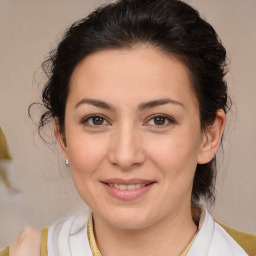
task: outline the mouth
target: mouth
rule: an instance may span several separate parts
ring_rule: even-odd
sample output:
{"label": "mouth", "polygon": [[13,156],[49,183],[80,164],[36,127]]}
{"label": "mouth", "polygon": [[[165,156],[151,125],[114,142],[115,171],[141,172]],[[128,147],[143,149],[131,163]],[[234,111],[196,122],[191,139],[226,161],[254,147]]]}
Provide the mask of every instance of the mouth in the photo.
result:
{"label": "mouth", "polygon": [[134,190],[141,189],[143,187],[148,186],[154,183],[155,182],[151,182],[147,184],[130,184],[128,185],[124,184],[108,183],[102,182],[105,184],[110,187],[113,187],[119,190]]}
{"label": "mouth", "polygon": [[120,179],[107,179],[109,180],[104,180],[100,182],[103,184],[107,191],[112,197],[123,200],[132,200],[140,197],[150,190],[156,182],[151,180],[133,179],[126,180]]}

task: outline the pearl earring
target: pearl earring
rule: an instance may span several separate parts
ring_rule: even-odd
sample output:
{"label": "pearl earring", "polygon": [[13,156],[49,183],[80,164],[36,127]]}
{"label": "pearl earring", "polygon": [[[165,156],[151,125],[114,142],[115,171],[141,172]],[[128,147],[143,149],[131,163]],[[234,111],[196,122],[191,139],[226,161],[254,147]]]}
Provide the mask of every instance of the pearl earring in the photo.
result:
{"label": "pearl earring", "polygon": [[70,167],[69,163],[69,159],[65,159],[65,165],[68,167]]}

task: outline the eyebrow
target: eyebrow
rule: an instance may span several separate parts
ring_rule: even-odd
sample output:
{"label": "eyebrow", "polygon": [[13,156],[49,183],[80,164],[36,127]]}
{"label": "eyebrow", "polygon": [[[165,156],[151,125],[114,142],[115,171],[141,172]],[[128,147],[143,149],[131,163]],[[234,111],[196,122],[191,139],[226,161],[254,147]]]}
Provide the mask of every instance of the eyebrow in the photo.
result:
{"label": "eyebrow", "polygon": [[168,104],[172,104],[180,106],[184,108],[186,107],[180,102],[169,98],[165,98],[167,99],[161,99],[155,100],[140,104],[138,107],[140,111],[162,105]]}
{"label": "eyebrow", "polygon": [[[138,109],[141,111],[158,106],[164,105],[167,104],[172,104],[180,106],[184,108],[185,108],[183,104],[181,102],[168,98],[164,99],[160,99],[154,100],[144,103],[142,103],[138,105]],[[110,104],[103,101],[96,99],[92,99],[84,98],[78,102],[75,106],[75,108],[76,108],[83,104],[87,104],[92,105],[96,107],[110,110],[114,110],[116,108]]]}
{"label": "eyebrow", "polygon": [[113,109],[115,108],[111,105],[103,101],[95,99],[90,99],[84,98],[78,102],[75,106],[75,108],[76,108],[83,104],[88,104],[101,108],[107,109],[111,110],[109,109]]}

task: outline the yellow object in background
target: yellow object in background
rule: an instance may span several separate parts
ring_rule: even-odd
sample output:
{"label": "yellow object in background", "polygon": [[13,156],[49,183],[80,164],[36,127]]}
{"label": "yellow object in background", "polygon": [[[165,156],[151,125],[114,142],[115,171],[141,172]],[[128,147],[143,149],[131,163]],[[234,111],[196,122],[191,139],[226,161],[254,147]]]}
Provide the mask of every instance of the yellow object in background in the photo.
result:
{"label": "yellow object in background", "polygon": [[9,155],[7,143],[6,137],[3,132],[0,126],[0,161],[5,160],[10,160],[11,158],[11,156]]}
{"label": "yellow object in background", "polygon": [[2,177],[3,181],[7,187],[10,187],[10,184],[7,179],[6,170],[1,167],[1,162],[5,160],[10,160],[11,158],[11,157],[8,151],[7,139],[2,130],[0,126],[0,177]]}

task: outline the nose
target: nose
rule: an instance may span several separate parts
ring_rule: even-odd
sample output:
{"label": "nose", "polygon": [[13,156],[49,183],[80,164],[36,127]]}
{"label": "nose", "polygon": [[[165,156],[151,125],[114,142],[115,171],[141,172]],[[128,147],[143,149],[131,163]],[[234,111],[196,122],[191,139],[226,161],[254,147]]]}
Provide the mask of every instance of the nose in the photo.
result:
{"label": "nose", "polygon": [[145,155],[141,138],[141,136],[135,128],[124,127],[116,130],[111,138],[111,146],[109,152],[109,159],[112,164],[119,166],[120,169],[124,170],[128,170],[143,164],[145,160]]}

